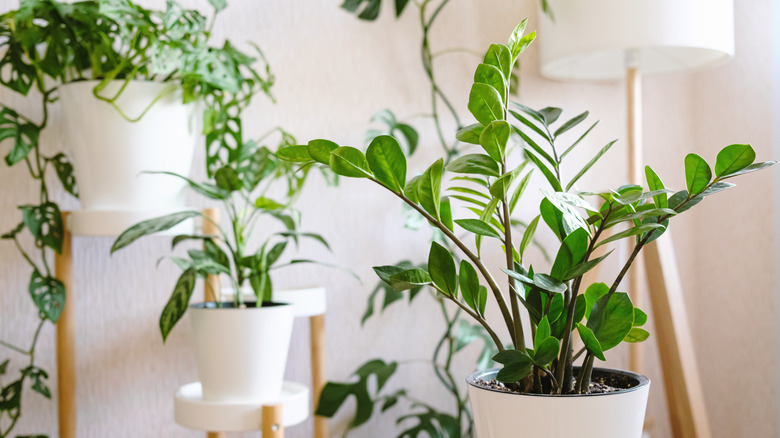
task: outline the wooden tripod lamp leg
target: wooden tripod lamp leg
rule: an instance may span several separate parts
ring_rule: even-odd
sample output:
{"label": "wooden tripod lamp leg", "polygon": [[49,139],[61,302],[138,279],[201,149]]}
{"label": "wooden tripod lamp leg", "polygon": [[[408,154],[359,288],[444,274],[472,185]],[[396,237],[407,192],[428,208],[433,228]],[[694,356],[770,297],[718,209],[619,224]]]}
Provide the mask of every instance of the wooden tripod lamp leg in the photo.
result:
{"label": "wooden tripod lamp leg", "polygon": [[[208,208],[203,210],[203,214],[202,233],[205,235],[218,235],[219,233],[217,224],[219,224],[219,210],[214,208]],[[215,275],[208,275],[204,284],[204,301],[216,301],[217,297],[216,295],[220,288],[219,276]],[[207,432],[207,438],[226,438],[226,434],[223,432]]]}
{"label": "wooden tripod lamp leg", "polygon": [[[312,378],[312,398],[315,408],[319,400],[320,394],[326,382],[325,337],[325,315],[321,314],[310,317],[311,360]],[[329,438],[328,421],[326,417],[314,416],[314,438]]]}
{"label": "wooden tripod lamp leg", "polygon": [[66,293],[65,306],[56,325],[57,346],[56,350],[57,356],[58,408],[58,415],[59,437],[64,438],[75,438],[77,427],[76,371],[75,362],[75,333],[74,320],[75,306],[73,290],[72,244],[72,236],[68,227],[68,212],[62,212],[64,233],[62,250],[61,254],[55,254],[55,276],[64,284]]}
{"label": "wooden tripod lamp leg", "polygon": [[668,233],[645,247],[645,263],[647,276],[650,287],[650,296],[660,357],[673,436],[677,438],[711,438],[711,434],[697,364],[692,337],[688,321],[682,289],[671,239]]}
{"label": "wooden tripod lamp leg", "polygon": [[276,405],[266,405],[262,407],[262,438],[284,438],[283,416],[282,415],[283,411],[281,403]]}

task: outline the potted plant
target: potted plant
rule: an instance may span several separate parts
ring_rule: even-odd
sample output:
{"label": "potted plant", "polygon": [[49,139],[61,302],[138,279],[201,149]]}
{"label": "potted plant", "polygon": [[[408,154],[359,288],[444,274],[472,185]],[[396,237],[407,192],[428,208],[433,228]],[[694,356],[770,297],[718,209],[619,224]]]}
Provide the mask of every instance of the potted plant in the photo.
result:
{"label": "potted plant", "polygon": [[[173,238],[172,247],[193,240],[203,243],[203,249],[189,249],[186,257],[169,257],[182,271],[158,322],[164,340],[189,307],[193,325],[199,376],[205,400],[231,402],[247,401],[260,402],[278,399],[281,391],[294,314],[292,305],[273,301],[271,271],[284,266],[314,261],[297,258],[280,263],[286,249],[304,239],[312,239],[329,248],[322,235],[299,231],[300,214],[291,207],[303,187],[311,166],[295,169],[288,163],[277,159],[270,149],[252,140],[240,145],[227,163],[215,171],[213,180],[201,183],[195,182],[184,176],[167,173],[167,177],[176,177],[184,181],[199,194],[220,203],[228,218],[226,227],[214,222],[199,211],[178,212],[144,221],[129,228],[118,237],[112,247],[112,253],[144,236],[172,229],[185,220],[200,216],[216,230],[216,234],[199,233],[178,235]],[[221,276],[229,281],[229,287],[211,291],[216,301],[189,305],[197,278]],[[281,223],[281,231],[266,233],[265,239],[258,247],[250,247],[250,239],[260,218],[270,218]],[[288,133],[279,129],[282,145],[294,144],[295,139]],[[285,182],[281,197],[272,198],[269,193],[280,190],[274,182]],[[253,294],[255,299],[247,300],[246,292]],[[207,287],[215,287],[211,282],[206,282]]]}
{"label": "potted plant", "polygon": [[[467,107],[478,122],[458,131],[458,140],[481,146],[482,152],[464,155],[445,166],[440,158],[421,175],[407,180],[406,159],[397,141],[390,135],[377,136],[369,145],[366,152],[320,140],[279,150],[278,157],[307,166],[318,162],[342,176],[366,179],[385,188],[437,227],[463,258],[458,265],[452,252],[438,242],[431,243],[427,267],[381,266],[374,268],[381,279],[399,291],[424,285],[432,287],[485,328],[499,352],[492,358],[503,367],[470,375],[467,379],[478,438],[513,436],[520,431],[530,436],[553,437],[575,436],[640,437],[650,381],[634,373],[597,368],[594,359],[605,360],[604,353],[622,342],[640,342],[650,335],[642,327],[647,317],[618,286],[641,248],[664,234],[671,219],[702,201],[705,197],[734,186],[728,179],[770,166],[775,162],[754,163],[755,153],[749,145],[736,144],[725,147],[717,155],[714,170],[699,155],[689,154],[685,159],[686,190],[674,192],[666,188],[652,168],[646,167],[647,188],[629,184],[613,190],[596,192],[570,191],[574,185],[615,142],[607,144],[571,178],[564,179],[560,164],[594,126],[589,127],[575,142],[562,149],[557,138],[584,121],[587,112],[560,123],[561,109],[549,107],[539,110],[508,102],[507,92],[513,65],[536,34],[524,35],[525,20],[512,33],[507,44],[491,44],[482,64],[477,67]],[[512,235],[512,213],[520,203],[522,175],[533,167],[543,174],[550,186],[540,204],[537,215],[519,238]],[[635,239],[635,248],[612,283],[582,284],[584,274],[610,255],[593,257],[596,247],[625,238]],[[541,221],[548,226],[561,242],[549,272],[544,272],[525,258],[525,251]],[[454,201],[442,195],[444,171],[458,175],[451,179],[467,208],[475,217],[454,220]],[[501,247],[505,279],[500,283],[480,254],[488,242]],[[489,296],[500,313],[499,324],[510,335],[506,341],[486,314]],[[509,147],[514,133],[525,143],[522,148]],[[575,353],[573,337],[578,336],[585,347]],[[474,246],[457,236],[463,233],[474,235]],[[374,371],[368,370],[360,375],[361,381]]]}
{"label": "potted plant", "polygon": [[[45,127],[50,111],[58,110],[61,133],[59,139],[72,156],[76,178],[79,182],[82,211],[74,212],[71,224],[77,234],[112,235],[138,221],[185,208],[184,182],[142,172],[147,170],[168,171],[189,176],[194,148],[201,135],[205,136],[209,173],[214,172],[226,155],[234,151],[241,135],[240,114],[256,93],[269,94],[273,78],[267,68],[265,78],[256,69],[258,59],[240,51],[228,41],[220,47],[210,45],[211,29],[218,13],[226,7],[225,0],[209,0],[214,12],[210,18],[170,0],[163,11],[146,9],[130,0],[63,2],[55,0],[22,0],[18,9],[0,16],[0,33],[5,54],[1,64],[9,71],[0,81],[8,89],[26,95],[33,89],[41,95]],[[14,148],[10,156],[13,163],[23,160],[37,143],[40,130],[28,133],[29,141]],[[7,107],[14,117],[22,117]]]}

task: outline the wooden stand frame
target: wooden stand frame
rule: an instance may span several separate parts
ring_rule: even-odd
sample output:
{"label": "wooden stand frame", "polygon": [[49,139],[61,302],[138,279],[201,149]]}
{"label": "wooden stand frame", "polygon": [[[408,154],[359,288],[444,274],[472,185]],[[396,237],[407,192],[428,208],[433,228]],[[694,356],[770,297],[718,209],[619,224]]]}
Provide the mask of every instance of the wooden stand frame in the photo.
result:
{"label": "wooden stand frame", "polygon": [[[58,425],[60,438],[77,438],[77,414],[75,348],[75,315],[73,278],[72,235],[68,226],[68,212],[63,212],[64,235],[62,252],[55,255],[55,272],[58,279],[63,282],[66,290],[66,304],[56,326],[57,342]],[[326,381],[326,356],[324,315],[310,316],[312,383],[312,399],[315,406]],[[282,423],[282,405],[269,405],[262,408],[263,433],[263,438],[284,438],[284,429]],[[219,211],[215,209],[204,209],[203,234],[217,234],[217,225],[219,221]],[[327,418],[314,417],[314,438],[329,438]],[[210,275],[204,288],[204,300],[211,301],[216,299],[212,291],[219,290],[219,277]],[[207,432],[208,438],[226,438],[225,432]]]}

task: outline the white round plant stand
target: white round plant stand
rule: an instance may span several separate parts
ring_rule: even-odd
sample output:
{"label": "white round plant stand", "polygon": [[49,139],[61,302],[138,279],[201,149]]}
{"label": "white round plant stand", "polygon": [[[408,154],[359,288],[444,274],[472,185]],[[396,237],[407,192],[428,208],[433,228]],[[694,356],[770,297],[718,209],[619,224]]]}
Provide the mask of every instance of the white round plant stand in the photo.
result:
{"label": "white round plant stand", "polygon": [[[72,233],[83,236],[115,236],[138,222],[185,209],[185,181],[175,176],[143,173],[147,171],[166,171],[189,177],[191,169],[194,149],[200,134],[197,104],[181,104],[181,92],[174,84],[139,81],[129,81],[115,103],[128,118],[142,117],[136,121],[127,121],[113,105],[93,97],[93,90],[99,81],[82,81],[63,85],[59,90],[61,113],[60,141],[71,154],[80,194],[81,210],[72,212],[70,224]],[[112,81],[100,94],[104,96],[115,96],[123,85],[124,81]],[[187,234],[192,232],[192,221],[185,221],[165,234]]]}
{"label": "white round plant stand", "polygon": [[265,438],[273,437],[284,428],[298,424],[307,419],[309,415],[309,389],[302,384],[291,382],[284,382],[280,399],[273,403],[229,402],[220,402],[204,401],[200,382],[194,382],[181,387],[176,391],[174,400],[174,418],[177,423],[188,428],[207,431],[235,432],[242,431],[262,430]]}

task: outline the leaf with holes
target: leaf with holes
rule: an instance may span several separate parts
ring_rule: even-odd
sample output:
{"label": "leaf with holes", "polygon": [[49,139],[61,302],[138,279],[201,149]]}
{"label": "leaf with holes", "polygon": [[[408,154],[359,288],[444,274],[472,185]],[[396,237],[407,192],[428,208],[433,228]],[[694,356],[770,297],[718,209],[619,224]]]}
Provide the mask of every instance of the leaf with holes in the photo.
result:
{"label": "leaf with holes", "polygon": [[21,206],[23,222],[35,239],[37,246],[47,246],[53,249],[59,254],[62,249],[64,231],[61,213],[56,203],[48,202],[38,206],[30,205]]}
{"label": "leaf with holes", "polygon": [[32,273],[29,285],[29,293],[41,316],[44,317],[53,323],[56,323],[64,308],[66,297],[64,284],[58,279],[51,277],[44,277],[35,269]]}

